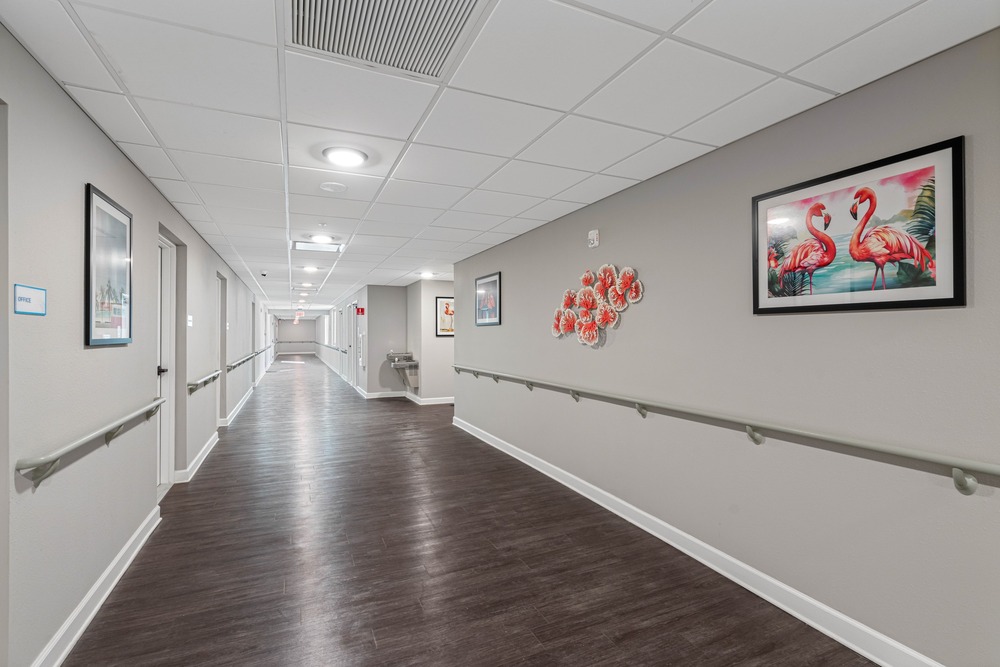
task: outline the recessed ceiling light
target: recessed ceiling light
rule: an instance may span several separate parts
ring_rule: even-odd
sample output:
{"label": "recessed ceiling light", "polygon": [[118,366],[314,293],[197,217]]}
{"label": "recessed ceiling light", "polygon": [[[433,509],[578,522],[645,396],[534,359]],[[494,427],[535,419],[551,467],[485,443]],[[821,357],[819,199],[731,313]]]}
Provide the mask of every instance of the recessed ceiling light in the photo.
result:
{"label": "recessed ceiling light", "polygon": [[311,234],[310,239],[315,243],[332,243],[334,237],[324,234]]}
{"label": "recessed ceiling light", "polygon": [[432,278],[435,274],[431,272],[425,272],[427,271],[420,273],[420,277],[423,278],[427,279],[428,278]]}
{"label": "recessed ceiling light", "polygon": [[311,287],[314,285],[311,283],[302,283],[302,287]]}
{"label": "recessed ceiling light", "polygon": [[323,156],[331,163],[337,166],[344,167],[356,167],[365,163],[368,159],[368,155],[356,149],[344,147],[330,147],[323,150]]}
{"label": "recessed ceiling light", "polygon": [[342,252],[346,245],[344,244],[316,243],[297,241],[293,241],[293,250],[317,251],[324,252]]}
{"label": "recessed ceiling light", "polygon": [[306,303],[306,300],[305,299],[301,299],[297,302],[300,303]]}
{"label": "recessed ceiling light", "polygon": [[305,292],[301,293],[298,295],[305,297],[305,296],[309,296],[309,294]]}
{"label": "recessed ceiling light", "polygon": [[335,193],[341,193],[347,191],[348,187],[344,184],[336,182],[325,182],[320,185],[320,189],[328,192]]}
{"label": "recessed ceiling light", "polygon": [[318,271],[318,268],[314,266],[305,266],[307,267],[303,267],[305,272],[310,272],[310,273]]}

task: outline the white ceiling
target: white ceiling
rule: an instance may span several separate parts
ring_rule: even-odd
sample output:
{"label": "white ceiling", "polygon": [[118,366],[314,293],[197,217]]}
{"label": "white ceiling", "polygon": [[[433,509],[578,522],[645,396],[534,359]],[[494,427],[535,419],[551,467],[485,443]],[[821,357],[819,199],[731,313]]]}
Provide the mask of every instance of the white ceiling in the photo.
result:
{"label": "white ceiling", "polygon": [[[372,67],[290,45],[291,0],[0,0],[0,19],[272,311],[321,311],[364,284],[406,286],[430,271],[436,279],[452,280],[454,263],[717,148],[1000,25],[1000,0],[562,0],[481,0],[438,80]],[[330,168],[321,151],[331,145],[353,146],[369,155],[369,162],[350,173]],[[290,251],[290,242],[327,233],[348,244],[343,254]],[[348,186],[338,194],[319,189],[328,180]]]}

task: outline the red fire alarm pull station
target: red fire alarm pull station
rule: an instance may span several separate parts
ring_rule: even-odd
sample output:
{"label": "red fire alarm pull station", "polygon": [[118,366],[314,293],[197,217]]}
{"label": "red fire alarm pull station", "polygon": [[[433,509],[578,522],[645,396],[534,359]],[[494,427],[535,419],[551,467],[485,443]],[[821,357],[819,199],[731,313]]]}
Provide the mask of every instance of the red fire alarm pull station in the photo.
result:
{"label": "red fire alarm pull station", "polygon": [[358,307],[356,310],[357,315],[365,315],[365,308],[363,307]]}

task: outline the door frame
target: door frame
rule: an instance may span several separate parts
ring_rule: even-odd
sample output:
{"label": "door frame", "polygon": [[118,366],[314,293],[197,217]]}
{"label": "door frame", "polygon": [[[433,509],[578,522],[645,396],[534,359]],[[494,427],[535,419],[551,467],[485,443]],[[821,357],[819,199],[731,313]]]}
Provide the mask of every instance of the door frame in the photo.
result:
{"label": "door frame", "polygon": [[177,269],[177,247],[161,234],[158,238],[159,272],[158,318],[159,322],[158,341],[159,365],[168,371],[158,377],[160,397],[167,399],[161,406],[158,416],[159,420],[157,442],[157,501],[161,500],[175,480],[176,454],[176,418],[175,403],[178,372],[176,366],[176,328],[177,316],[176,299]]}

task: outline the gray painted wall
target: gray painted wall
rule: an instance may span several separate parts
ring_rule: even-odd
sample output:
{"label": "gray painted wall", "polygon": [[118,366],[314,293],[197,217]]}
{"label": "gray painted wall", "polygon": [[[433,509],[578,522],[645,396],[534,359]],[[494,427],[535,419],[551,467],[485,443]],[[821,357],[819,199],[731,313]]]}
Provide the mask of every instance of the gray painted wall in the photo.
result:
{"label": "gray painted wall", "polygon": [[453,397],[454,373],[452,367],[454,360],[454,337],[436,337],[436,297],[454,297],[454,282],[423,280],[407,286],[407,339],[410,351],[414,353],[414,358],[420,362],[419,369],[420,385],[416,394],[423,399],[441,399]]}
{"label": "gray painted wall", "polygon": [[386,356],[391,351],[405,351],[407,346],[407,319],[406,288],[370,285],[367,289],[368,297],[365,316],[358,318],[367,322],[367,334],[364,352],[367,360],[367,382],[366,391],[371,394],[389,392],[405,392],[405,386],[398,371],[391,368]]}
{"label": "gray painted wall", "polygon": [[[0,317],[0,461],[11,461],[9,410],[10,391],[9,356],[9,315],[12,311],[9,292],[5,289],[0,296],[0,308],[6,316]],[[11,285],[9,270],[8,177],[7,120],[7,105],[0,99],[0,274],[5,285]],[[0,534],[9,538],[10,494],[10,475],[0,475]],[[10,551],[10,539],[4,539],[0,547],[0,601],[9,601]],[[9,604],[0,603],[0,657],[7,657],[9,649],[8,635],[9,629]]]}
{"label": "gray painted wall", "polygon": [[[194,326],[184,326],[178,345],[178,386],[218,368],[216,273],[227,276],[227,301],[243,313],[250,295],[231,271],[143,176],[4,29],[0,27],[0,89],[9,108],[9,247],[2,253],[10,271],[0,271],[11,281],[47,288],[49,313],[46,318],[6,315],[9,326],[10,447],[7,453],[8,472],[18,458],[43,454],[155,398],[157,390],[157,239],[161,226],[184,245],[186,276],[178,276],[181,323],[192,314]],[[9,514],[10,592],[1,598],[10,615],[10,647],[0,662],[13,665],[31,665],[137,529],[156,508],[155,420],[127,430],[108,447],[96,446],[67,462],[36,490],[21,475],[12,476]],[[85,349],[83,344],[84,192],[89,181],[133,213],[133,343],[123,347]],[[177,408],[179,429],[176,468],[186,469],[217,430],[214,391],[208,387],[189,396],[183,390]],[[242,341],[245,316],[230,330],[230,340]],[[233,382],[238,399],[241,384]]]}
{"label": "gray painted wall", "polygon": [[[1000,125],[1000,34],[996,31],[820,106],[462,262],[456,267],[457,363],[855,437],[998,463],[1000,357],[995,350],[1000,321],[1000,224]],[[994,479],[973,496],[961,496],[942,473],[773,439],[758,449],[739,431],[654,415],[643,421],[634,411],[463,375],[456,382],[456,417],[562,468],[831,607],[945,664],[980,665],[1000,663],[1000,584],[994,556],[1000,551],[1000,497]],[[750,199],[755,195],[955,136],[966,135],[969,304],[966,308],[764,316],[751,315]],[[550,336],[550,322],[563,290],[575,286],[582,271],[606,262],[636,267],[647,291],[643,302],[630,306],[604,348],[596,350]],[[503,326],[474,327],[471,298],[474,278],[496,270],[503,271]],[[586,233],[599,228],[601,247],[587,250]]]}

